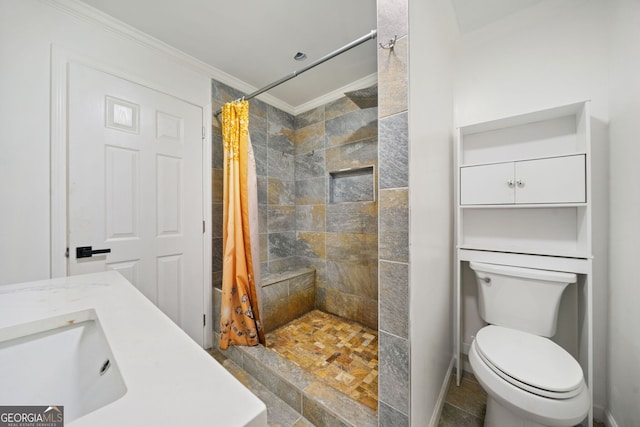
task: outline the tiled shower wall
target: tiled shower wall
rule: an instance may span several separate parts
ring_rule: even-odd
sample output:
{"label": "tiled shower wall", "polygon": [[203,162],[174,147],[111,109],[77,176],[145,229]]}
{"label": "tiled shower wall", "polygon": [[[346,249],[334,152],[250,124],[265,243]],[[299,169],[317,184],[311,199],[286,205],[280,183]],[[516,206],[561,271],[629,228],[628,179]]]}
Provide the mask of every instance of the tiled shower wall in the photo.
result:
{"label": "tiled shower wall", "polygon": [[[250,104],[250,134],[255,156],[258,181],[258,192],[260,243],[260,259],[262,275],[285,270],[297,266],[295,246],[295,194],[294,171],[294,117],[257,99],[251,99]],[[223,151],[220,121],[215,116],[212,121],[213,131],[213,157],[212,161],[213,197],[213,278],[214,286],[220,287],[222,278],[222,212],[223,190]],[[215,112],[225,103],[239,98],[246,94],[213,80],[212,89],[212,107]]]}
{"label": "tiled shower wall", "polygon": [[380,302],[379,337],[379,400],[378,413],[380,426],[408,426],[410,422],[410,347],[408,322],[409,318],[409,250],[408,109],[408,0],[377,0],[378,40],[383,44],[397,36],[397,42],[392,50],[378,48],[379,122],[379,259],[379,298]]}
{"label": "tiled shower wall", "polygon": [[[377,239],[377,108],[360,109],[345,97],[295,117],[256,99],[250,100],[250,133],[256,159],[260,221],[261,270],[263,275],[309,266],[316,269],[316,306],[322,310],[359,322],[376,329],[378,324]],[[214,117],[212,170],[213,188],[213,284],[220,288],[222,276],[222,146],[220,122]],[[339,203],[330,203],[330,174],[334,172],[371,167],[369,188],[351,184]],[[213,80],[212,101],[214,112],[226,102],[239,98],[245,94]],[[219,307],[219,292],[214,292],[214,311]],[[219,327],[214,315],[214,329]]]}
{"label": "tiled shower wall", "polygon": [[[360,109],[349,98],[344,97],[296,117],[295,162],[297,249],[301,265],[313,267],[317,270],[316,293],[316,308],[363,324],[377,330],[377,204],[376,197],[377,145],[377,108]],[[337,190],[338,184],[342,178],[349,183]]]}

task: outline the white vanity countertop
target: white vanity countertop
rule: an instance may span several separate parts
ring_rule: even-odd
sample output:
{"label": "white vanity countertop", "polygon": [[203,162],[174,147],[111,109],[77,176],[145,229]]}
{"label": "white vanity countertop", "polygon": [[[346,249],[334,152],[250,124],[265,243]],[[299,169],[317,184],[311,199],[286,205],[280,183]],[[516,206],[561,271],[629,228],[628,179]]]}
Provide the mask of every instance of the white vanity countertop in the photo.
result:
{"label": "white vanity countertop", "polygon": [[[72,422],[73,427],[141,426],[194,427],[198,426],[231,427],[235,426],[266,427],[267,421],[266,406],[116,271],[99,273],[11,285],[0,286],[0,329],[32,321],[93,308],[96,312],[127,387],[126,395],[117,400]],[[32,404],[47,405],[52,403],[40,402]]]}

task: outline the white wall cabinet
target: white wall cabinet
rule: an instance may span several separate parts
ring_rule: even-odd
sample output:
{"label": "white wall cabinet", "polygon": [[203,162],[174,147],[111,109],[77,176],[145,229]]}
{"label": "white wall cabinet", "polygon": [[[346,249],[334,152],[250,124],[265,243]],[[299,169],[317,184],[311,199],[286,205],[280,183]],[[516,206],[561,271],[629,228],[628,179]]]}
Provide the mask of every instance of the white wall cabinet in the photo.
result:
{"label": "white wall cabinet", "polygon": [[476,331],[466,323],[462,300],[468,308],[475,296],[461,294],[463,270],[468,271],[467,262],[474,261],[577,273],[579,277],[575,304],[577,315],[569,316],[570,351],[580,361],[589,387],[592,380],[592,267],[590,173],[590,118],[588,101],[462,127],[458,128],[455,162],[455,212],[456,246],[454,276],[456,291],[456,315],[455,335],[457,372],[461,373],[460,354],[471,342]]}
{"label": "white wall cabinet", "polygon": [[562,203],[586,203],[585,155],[568,156],[462,167],[460,169],[460,205],[517,204]]}
{"label": "white wall cabinet", "polygon": [[590,145],[588,103],[580,103],[458,128],[456,165],[457,245],[459,249],[465,249],[552,256],[586,258],[591,257],[591,219],[589,203]]}

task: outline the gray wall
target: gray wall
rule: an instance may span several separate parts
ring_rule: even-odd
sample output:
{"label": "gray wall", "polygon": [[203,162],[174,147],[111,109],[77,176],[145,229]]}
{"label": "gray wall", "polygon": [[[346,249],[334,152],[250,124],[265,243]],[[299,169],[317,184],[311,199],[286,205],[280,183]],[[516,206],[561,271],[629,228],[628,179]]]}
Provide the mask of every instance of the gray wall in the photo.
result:
{"label": "gray wall", "polygon": [[[317,273],[316,305],[319,309],[361,323],[374,329],[378,328],[377,303],[377,212],[375,172],[377,168],[377,108],[360,109],[351,101],[344,97],[338,100],[304,113],[296,117],[296,165],[295,169],[297,248],[300,264],[316,268]],[[357,171],[369,166],[373,167],[355,176],[343,171]]]}
{"label": "gray wall", "polygon": [[378,410],[380,426],[409,426],[410,402],[409,280],[409,174],[408,149],[408,0],[379,0],[377,4],[378,10],[378,40],[383,43],[398,36],[397,42],[393,50],[378,49],[379,123],[379,273],[379,403]]}
{"label": "gray wall", "polygon": [[452,255],[452,154],[454,57],[457,29],[453,8],[449,0],[378,0],[378,40],[384,43],[397,35],[398,39],[393,51],[378,49],[380,197],[379,201],[380,335],[379,364],[379,426],[416,426],[437,425],[439,399],[448,382],[448,373],[452,358],[451,337]]}
{"label": "gray wall", "polygon": [[[377,292],[377,201],[369,198],[377,193],[375,172],[377,168],[377,108],[361,109],[344,97],[295,117],[256,99],[250,100],[250,133],[256,159],[260,221],[261,272],[263,276],[303,267],[316,268],[316,306],[324,311],[357,321],[374,329],[378,328]],[[220,123],[214,116],[213,127],[213,285],[220,288],[222,276],[222,205],[223,153]],[[331,172],[362,168],[370,165],[374,173],[343,185],[338,203],[331,202]],[[217,110],[225,103],[241,97],[243,93],[213,80],[212,87],[213,111]],[[213,307],[220,305],[216,299]],[[368,185],[361,185],[368,179]]]}
{"label": "gray wall", "polygon": [[[272,270],[276,272],[295,267],[297,263],[295,245],[296,232],[295,225],[294,140],[294,116],[253,98],[250,102],[250,135],[254,151],[258,181],[258,191],[260,242],[260,262],[262,274],[267,274]],[[212,160],[213,200],[213,283],[215,287],[221,287],[222,273],[223,153],[222,137],[219,118],[214,117],[212,121],[213,155]],[[215,112],[225,103],[239,98],[246,94],[214,80],[212,84],[212,108]]]}

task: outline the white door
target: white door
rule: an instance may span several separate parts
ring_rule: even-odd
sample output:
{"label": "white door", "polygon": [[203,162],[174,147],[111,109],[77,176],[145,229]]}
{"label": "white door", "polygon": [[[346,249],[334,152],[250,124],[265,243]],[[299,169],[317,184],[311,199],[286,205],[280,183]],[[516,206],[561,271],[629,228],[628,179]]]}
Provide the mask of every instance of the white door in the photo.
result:
{"label": "white door", "polygon": [[69,63],[68,86],[68,274],[72,275],[109,270],[118,270],[145,295],[197,342],[203,346],[204,285],[203,270],[203,230],[202,109],[176,98],[83,65]]}

